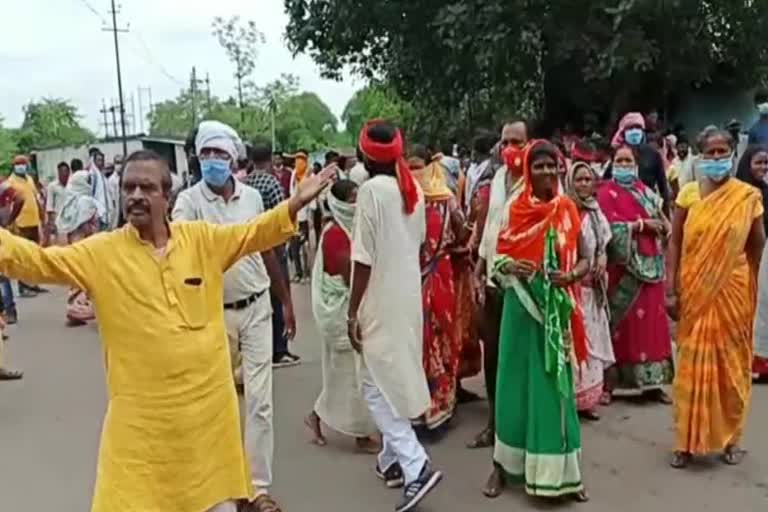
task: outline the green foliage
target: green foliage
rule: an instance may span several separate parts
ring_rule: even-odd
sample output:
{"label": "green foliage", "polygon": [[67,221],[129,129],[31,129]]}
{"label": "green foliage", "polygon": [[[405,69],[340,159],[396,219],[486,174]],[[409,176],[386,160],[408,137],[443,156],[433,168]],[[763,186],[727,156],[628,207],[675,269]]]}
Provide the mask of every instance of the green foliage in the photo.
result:
{"label": "green foliage", "polygon": [[[255,22],[251,20],[241,23],[239,16],[234,16],[226,20],[221,17],[215,17],[212,24],[213,32],[219,43],[224,49],[228,57],[235,67],[234,76],[237,82],[239,103],[242,110],[245,106],[244,101],[243,81],[252,74],[255,69],[256,61],[258,57],[258,47],[265,42],[264,34],[258,30]],[[245,112],[241,112],[241,117],[244,123]]]}
{"label": "green foliage", "polygon": [[334,145],[337,139],[337,120],[326,104],[314,93],[300,92],[298,79],[291,75],[283,75],[280,79],[260,87],[247,82],[244,106],[240,108],[238,102],[231,98],[223,101],[215,97],[209,99],[200,93],[193,99],[190,90],[183,90],[176,99],[158,103],[150,117],[150,135],[185,138],[194,127],[193,106],[197,113],[196,119],[218,120],[234,127],[245,141],[271,142],[271,117],[274,110],[276,143],[278,147],[294,150],[301,147],[310,150],[326,148]]}
{"label": "green foliage", "polygon": [[16,135],[16,140],[18,151],[24,153],[28,153],[35,149],[50,147],[83,144],[95,139],[95,135],[81,125],[77,108],[67,100],[54,98],[45,98],[37,102],[31,102],[24,107],[24,118],[21,128]]}
{"label": "green foliage", "polygon": [[391,87],[383,83],[374,82],[366,87],[356,92],[346,106],[342,115],[342,120],[345,124],[347,132],[356,139],[365,122],[369,120],[378,118],[390,120],[407,129],[414,120],[415,113],[412,107],[398,96]]}
{"label": "green foliage", "polygon": [[0,170],[6,170],[10,168],[10,163],[18,150],[17,137],[17,131],[3,127],[3,120],[0,116]]}
{"label": "green foliage", "polygon": [[651,0],[447,0],[395,0],[371,3],[354,0],[283,0],[290,19],[286,34],[293,52],[308,52],[328,77],[339,78],[346,66],[360,75],[390,84],[399,97],[415,106],[415,130],[437,138],[471,133],[477,127],[493,127],[511,114],[549,118],[555,121],[578,118],[586,112],[595,112],[607,121],[623,109],[673,108],[676,98],[692,89],[711,85],[745,89],[765,80],[767,74],[768,40],[763,34],[768,18],[768,0],[717,1]]}

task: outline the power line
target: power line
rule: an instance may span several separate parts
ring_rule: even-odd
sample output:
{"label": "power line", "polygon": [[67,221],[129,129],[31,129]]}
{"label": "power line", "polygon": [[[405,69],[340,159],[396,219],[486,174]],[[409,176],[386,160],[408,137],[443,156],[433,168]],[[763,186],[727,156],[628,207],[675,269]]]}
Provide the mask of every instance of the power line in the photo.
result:
{"label": "power line", "polygon": [[132,32],[136,37],[143,48],[150,63],[156,66],[163,75],[178,86],[185,87],[186,84],[174,76],[164,67],[162,63],[157,60],[152,53],[148,45],[139,31],[134,27]]}
{"label": "power line", "polygon": [[95,8],[94,9],[93,5],[88,2],[88,0],[79,0],[84,6],[101,20],[104,25],[108,25],[109,24],[105,17]]}

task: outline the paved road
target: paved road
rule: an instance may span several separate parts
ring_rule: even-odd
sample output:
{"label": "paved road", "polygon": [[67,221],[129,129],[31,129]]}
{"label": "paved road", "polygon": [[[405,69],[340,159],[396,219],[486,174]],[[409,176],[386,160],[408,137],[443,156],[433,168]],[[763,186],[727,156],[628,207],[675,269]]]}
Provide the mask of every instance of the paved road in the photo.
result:
{"label": "paved road", "polygon": [[[13,363],[27,371],[24,382],[0,384],[0,511],[53,510],[60,512],[88,512],[101,422],[105,404],[104,376],[96,327],[69,329],[63,327],[63,294],[58,291],[52,295],[20,301],[21,324],[11,330],[10,356]],[[714,457],[683,473],[667,467],[667,451],[673,439],[671,408],[619,403],[604,411],[604,421],[584,427],[584,471],[593,501],[571,507],[595,512],[700,511],[758,512],[768,510],[768,387],[756,388],[745,444],[751,453],[740,468],[723,467]],[[317,338],[305,298],[297,306],[301,332],[295,348],[305,359],[304,365],[276,372],[276,426],[277,436],[274,492],[288,512],[331,511],[389,511],[399,495],[384,489],[373,475],[374,458],[354,453],[351,441],[331,436],[328,448],[310,446],[301,419],[314,403],[320,380]],[[462,445],[484,423],[485,403],[463,408],[456,428],[440,443],[429,447],[437,465],[447,473],[444,483],[423,505],[423,512],[478,510],[490,512],[517,510],[551,510],[552,506],[527,499],[519,489],[510,491],[496,501],[487,501],[480,492],[490,467],[490,451],[467,451]],[[309,295],[306,287],[293,289],[296,297]],[[480,390],[479,380],[470,387]]]}

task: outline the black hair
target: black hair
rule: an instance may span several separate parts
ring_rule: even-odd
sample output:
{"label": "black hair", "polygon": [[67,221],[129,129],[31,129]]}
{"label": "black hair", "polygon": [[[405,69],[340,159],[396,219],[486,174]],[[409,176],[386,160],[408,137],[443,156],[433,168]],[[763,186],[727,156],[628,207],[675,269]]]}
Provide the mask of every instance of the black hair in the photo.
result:
{"label": "black hair", "polygon": [[362,163],[364,161],[364,157],[365,158],[363,153],[359,146],[357,147],[356,148],[356,157],[358,161]]}
{"label": "black hair", "polygon": [[350,180],[337,180],[331,188],[331,194],[337,199],[341,201],[348,202],[352,194],[357,188],[357,184]]}
{"label": "black hair", "polygon": [[66,161],[62,161],[57,164],[57,169],[64,167],[65,167],[68,169],[70,169],[70,163],[69,165]]}
{"label": "black hair", "polygon": [[530,164],[543,157],[548,157],[554,159],[557,163],[559,159],[559,151],[557,147],[553,142],[547,141],[537,144],[531,148],[530,155],[528,161]]}
{"label": "black hair", "polygon": [[249,146],[249,157],[251,161],[255,164],[259,164],[270,163],[271,165],[272,159],[272,152],[271,147],[265,144],[257,144],[253,146]]}
{"label": "black hair", "polygon": [[161,184],[163,192],[169,194],[172,187],[172,180],[171,173],[168,161],[158,153],[152,150],[143,149],[131,153],[125,161],[123,175],[128,171],[129,165],[134,162],[159,162],[163,170],[161,177]]}
{"label": "black hair", "polygon": [[[366,134],[368,138],[375,142],[382,144],[390,144],[395,138],[397,133],[397,129],[394,124],[388,121],[379,121],[368,126]],[[379,174],[394,176],[396,173],[396,161],[385,163],[379,162],[375,162],[366,157],[364,159],[366,169],[372,177]]]}
{"label": "black hair", "polygon": [[337,163],[340,156],[338,152],[332,150],[325,153],[325,164],[326,166],[331,164],[332,163]]}
{"label": "black hair", "polygon": [[757,105],[763,103],[768,103],[768,91],[765,87],[761,87],[756,90],[754,97],[754,103]]}
{"label": "black hair", "polygon": [[318,162],[314,162],[312,165],[313,173],[317,174],[321,172],[323,168],[321,164]]}
{"label": "black hair", "polygon": [[71,160],[70,167],[72,172],[74,172],[79,171],[84,169],[84,165],[82,161],[82,160],[75,158]]}
{"label": "black hair", "polygon": [[736,177],[746,183],[761,189],[765,188],[766,184],[762,180],[758,180],[753,176],[751,168],[753,157],[759,153],[768,153],[768,147],[761,145],[750,145],[745,151],[741,157],[737,168]]}
{"label": "black hair", "polygon": [[484,156],[484,157],[489,156],[491,151],[498,140],[498,135],[488,131],[481,131],[473,138],[472,146],[474,151]]}
{"label": "black hair", "polygon": [[426,146],[419,144],[415,144],[411,146],[408,155],[408,157],[418,158],[422,160],[426,163],[429,163],[431,159],[430,153]]}

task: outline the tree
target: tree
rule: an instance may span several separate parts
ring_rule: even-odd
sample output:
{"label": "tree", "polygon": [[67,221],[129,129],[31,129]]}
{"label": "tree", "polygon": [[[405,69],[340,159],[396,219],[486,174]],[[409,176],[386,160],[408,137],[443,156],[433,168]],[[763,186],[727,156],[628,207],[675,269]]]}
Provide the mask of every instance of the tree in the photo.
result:
{"label": "tree", "polygon": [[5,173],[9,170],[11,162],[18,150],[17,143],[17,136],[16,131],[3,127],[3,119],[0,115],[0,173]]}
{"label": "tree", "polygon": [[[251,75],[255,68],[255,63],[258,56],[258,46],[265,42],[264,34],[258,30],[254,21],[240,22],[240,16],[234,16],[226,20],[221,17],[215,17],[213,21],[213,33],[217,38],[220,44],[225,50],[228,57],[235,66],[235,77],[237,82],[239,105],[242,111],[244,107],[244,93],[243,88],[244,80]],[[241,120],[245,121],[245,112],[241,111]]]}
{"label": "tree", "polygon": [[408,131],[414,119],[415,113],[411,105],[403,101],[389,85],[379,82],[372,82],[371,84],[356,92],[347,104],[342,114],[342,120],[345,124],[347,132],[356,139],[366,120],[378,118],[392,120]]}
{"label": "tree", "polygon": [[95,135],[80,124],[80,116],[76,107],[67,100],[54,98],[45,98],[37,102],[31,102],[24,107],[24,120],[17,136],[18,151],[28,154],[31,150],[54,146],[81,145],[95,139]]}
{"label": "tree", "polygon": [[627,108],[673,110],[677,98],[695,88],[713,86],[743,89],[767,78],[768,40],[760,35],[768,19],[768,0],[739,0],[734,2],[666,0],[572,0],[564,3],[547,0],[394,0],[382,3],[362,3],[352,0],[284,0],[289,17],[287,36],[292,51],[309,53],[327,76],[338,78],[346,66],[365,77],[387,81],[401,98],[414,104],[418,125],[435,135],[445,131],[470,133],[478,126],[492,127],[511,114],[549,118],[558,122],[594,111],[607,120]]}
{"label": "tree", "polygon": [[213,96],[209,102],[200,95],[194,102],[190,89],[181,90],[177,98],[157,104],[149,118],[151,135],[180,138],[185,138],[194,127],[193,107],[197,109],[197,119],[217,120],[232,126],[246,142],[271,142],[271,118],[270,109],[274,109],[276,142],[279,147],[295,149],[302,147],[312,150],[332,146],[338,139],[337,120],[327,105],[314,93],[300,92],[298,79],[291,75],[284,75],[280,78],[261,87],[252,83],[244,84],[245,95],[242,107],[234,97],[223,101]]}

